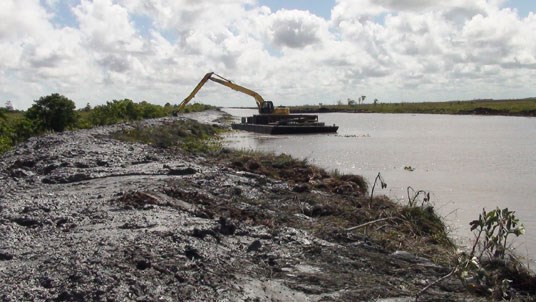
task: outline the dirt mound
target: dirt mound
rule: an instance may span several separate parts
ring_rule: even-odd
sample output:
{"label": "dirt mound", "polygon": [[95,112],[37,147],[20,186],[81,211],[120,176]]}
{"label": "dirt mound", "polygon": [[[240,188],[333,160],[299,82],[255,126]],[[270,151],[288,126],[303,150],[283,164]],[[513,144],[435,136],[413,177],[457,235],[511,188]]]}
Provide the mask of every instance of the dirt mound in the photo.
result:
{"label": "dirt mound", "polygon": [[[327,176],[318,176],[314,170],[303,170],[307,177],[297,181],[298,174],[286,169],[280,170],[290,175],[271,176],[260,172],[264,164],[256,166],[253,161],[237,166],[183,153],[160,149],[141,144],[120,142],[109,137],[110,133],[131,125],[119,125],[34,138],[3,156],[0,165],[0,280],[0,301],[37,300],[54,301],[366,301],[397,297],[404,301],[413,296],[424,286],[447,273],[449,269],[407,252],[398,252],[361,232],[343,230],[351,223],[362,221],[375,206],[356,203],[356,197],[363,194],[361,179],[344,176],[330,184]],[[429,291],[421,300],[463,300],[471,297],[459,282],[450,280]],[[169,122],[169,118],[143,122],[147,125]],[[385,203],[381,211],[395,206]]]}

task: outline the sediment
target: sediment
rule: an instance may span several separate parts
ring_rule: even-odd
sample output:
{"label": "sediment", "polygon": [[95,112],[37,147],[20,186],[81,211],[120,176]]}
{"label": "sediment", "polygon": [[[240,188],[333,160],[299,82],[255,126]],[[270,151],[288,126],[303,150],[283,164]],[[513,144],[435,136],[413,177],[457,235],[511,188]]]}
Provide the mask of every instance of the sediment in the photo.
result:
{"label": "sediment", "polygon": [[[332,208],[325,206],[332,200],[340,204],[352,204],[356,194],[335,192],[246,171],[204,156],[152,147],[146,144],[121,142],[110,137],[111,132],[133,128],[134,124],[117,125],[35,137],[2,155],[0,165],[0,299],[4,301],[373,301],[412,301],[420,289],[449,272],[450,268],[433,262],[431,258],[387,247],[361,232],[327,227]],[[456,279],[450,279],[430,289],[419,300],[451,301],[476,300]],[[144,126],[159,125],[185,116],[139,122]],[[215,113],[196,115],[207,123]]]}

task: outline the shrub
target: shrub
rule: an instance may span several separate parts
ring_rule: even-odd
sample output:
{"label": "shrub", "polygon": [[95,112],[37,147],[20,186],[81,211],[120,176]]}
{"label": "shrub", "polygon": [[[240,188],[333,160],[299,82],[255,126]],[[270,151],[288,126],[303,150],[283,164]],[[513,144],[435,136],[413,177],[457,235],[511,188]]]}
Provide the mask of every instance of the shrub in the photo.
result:
{"label": "shrub", "polygon": [[37,134],[38,130],[37,128],[36,130],[34,123],[30,120],[26,118],[22,118],[17,120],[12,123],[13,131],[12,135],[13,139],[13,143],[17,144],[18,143],[25,141],[31,137]]}
{"label": "shrub", "polygon": [[524,228],[513,211],[497,208],[488,212],[484,209],[477,220],[471,221],[471,231],[475,232],[475,240],[471,252],[467,254],[463,254],[459,257],[456,269],[462,281],[466,283],[468,287],[481,294],[491,296],[497,299],[507,299],[512,297],[516,292],[534,294],[536,290],[536,278],[533,273],[523,266],[519,260],[509,250],[509,235],[519,236],[524,233]]}
{"label": "shrub", "polygon": [[0,154],[6,152],[12,145],[12,141],[10,136],[11,132],[5,121],[5,116],[1,110],[0,112]]}
{"label": "shrub", "polygon": [[113,100],[112,102],[108,102],[104,105],[95,106],[89,115],[90,122],[95,125],[108,125],[126,121],[134,121],[144,119],[162,117],[168,115],[167,111],[161,106],[153,104],[143,101],[139,103],[135,103],[129,99],[125,99],[121,100]]}
{"label": "shrub", "polygon": [[76,125],[77,117],[75,110],[75,105],[73,101],[59,94],[55,93],[48,96],[42,97],[38,100],[36,100],[34,105],[27,111],[25,115],[29,120],[33,122],[34,126],[41,131],[54,130],[52,131],[61,132]]}
{"label": "shrub", "polygon": [[146,143],[161,148],[166,148],[179,147],[187,151],[194,153],[206,153],[219,150],[221,147],[218,141],[216,140],[215,135],[222,130],[213,126],[199,123],[192,120],[177,120],[171,124],[167,124],[154,127],[145,127],[139,123],[132,129],[118,132],[112,135],[115,138],[125,141]]}

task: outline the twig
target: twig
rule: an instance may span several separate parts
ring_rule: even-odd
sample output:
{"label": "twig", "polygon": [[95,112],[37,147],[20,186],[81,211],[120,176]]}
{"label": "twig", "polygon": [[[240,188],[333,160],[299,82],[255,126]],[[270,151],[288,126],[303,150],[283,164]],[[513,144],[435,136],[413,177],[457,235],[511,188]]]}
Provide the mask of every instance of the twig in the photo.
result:
{"label": "twig", "polygon": [[420,296],[424,293],[430,288],[435,285],[450,277],[455,273],[457,272],[458,268],[459,267],[455,267],[453,270],[446,275],[429,284],[421,290],[416,294],[415,301],[417,301]]}
{"label": "twig", "polygon": [[386,217],[388,218],[383,218],[367,222],[357,226],[351,227],[346,229],[346,231],[350,231],[365,227],[372,224],[379,222],[385,221],[388,220],[395,219],[395,217]]}
{"label": "twig", "polygon": [[380,172],[379,172],[375,179],[373,186],[371,190],[370,199],[370,203],[372,203],[374,194],[374,190],[377,182],[379,180],[381,184],[382,189],[386,188],[387,186],[387,185],[384,181],[382,177]]}

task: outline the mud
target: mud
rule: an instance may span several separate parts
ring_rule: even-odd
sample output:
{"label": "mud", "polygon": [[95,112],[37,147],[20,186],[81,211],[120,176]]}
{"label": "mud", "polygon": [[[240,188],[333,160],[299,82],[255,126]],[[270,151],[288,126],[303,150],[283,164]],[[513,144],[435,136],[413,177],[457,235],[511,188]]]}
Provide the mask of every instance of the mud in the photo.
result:
{"label": "mud", "polygon": [[[258,174],[236,170],[231,166],[182,152],[159,149],[146,145],[120,142],[109,137],[109,133],[134,126],[124,124],[33,138],[2,156],[0,166],[0,300],[5,301],[372,301],[408,301],[427,284],[448,273],[449,269],[403,251],[387,250],[360,233],[334,229],[324,232],[321,237],[311,231],[324,212],[314,211],[309,200],[343,199],[340,194],[304,189]],[[457,280],[447,280],[429,291],[419,299],[448,301],[475,300]],[[214,112],[194,115],[207,123],[221,116]],[[172,122],[172,117],[142,122],[146,125]]]}

